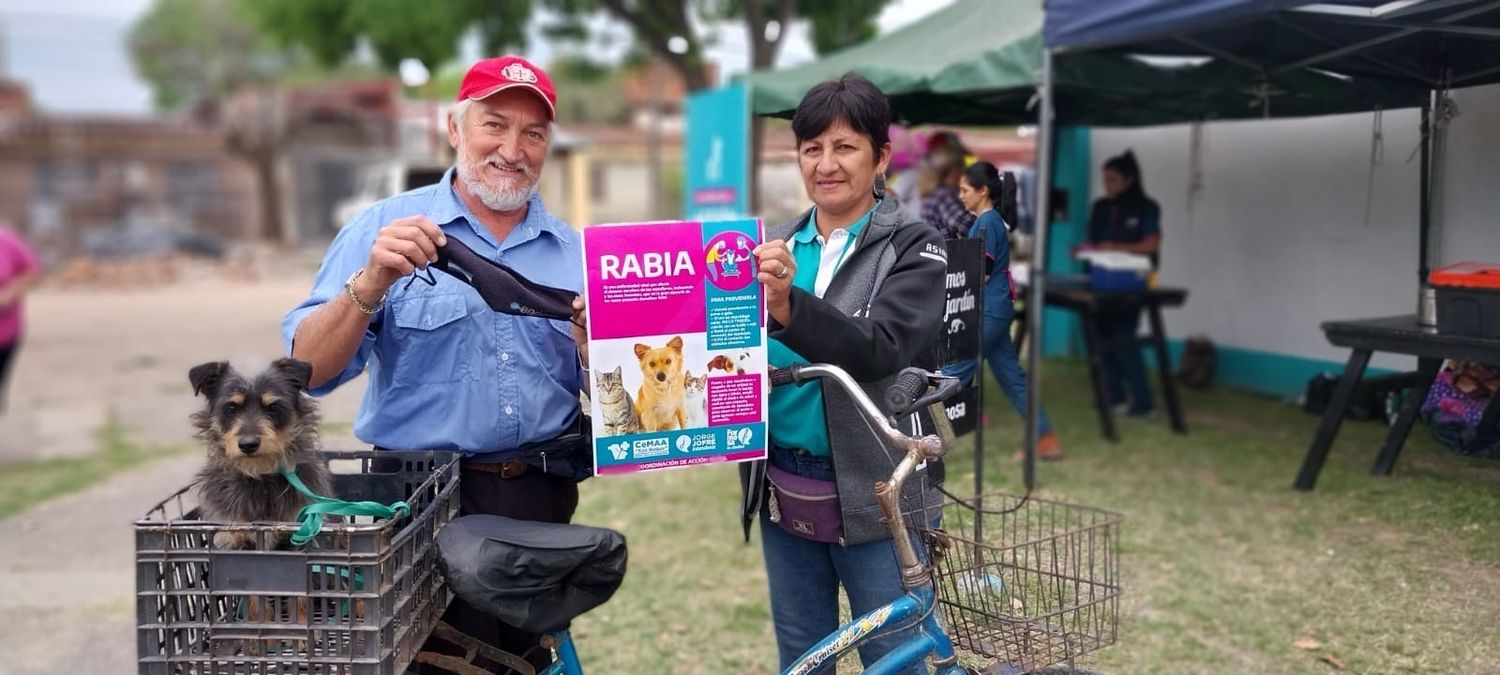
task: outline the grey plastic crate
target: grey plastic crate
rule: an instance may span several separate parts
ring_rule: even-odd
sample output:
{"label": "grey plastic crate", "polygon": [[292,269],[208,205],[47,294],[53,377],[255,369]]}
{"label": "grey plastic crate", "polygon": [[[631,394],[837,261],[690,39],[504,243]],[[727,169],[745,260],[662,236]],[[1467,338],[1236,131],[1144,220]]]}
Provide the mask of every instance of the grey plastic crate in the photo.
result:
{"label": "grey plastic crate", "polygon": [[[437,569],[435,536],[458,512],[458,456],[449,452],[329,452],[336,496],[351,501],[408,502],[411,515],[386,522],[360,517],[351,522],[326,523],[318,536],[304,546],[270,550],[297,529],[296,523],[228,525],[197,520],[196,498],[191,486],[178,491],[135,523],[136,544],[138,672],[144,675],[396,675],[411,661],[449,603],[450,595]],[[246,532],[255,538],[258,550],[220,550],[212,547],[213,536],[220,531]]]}

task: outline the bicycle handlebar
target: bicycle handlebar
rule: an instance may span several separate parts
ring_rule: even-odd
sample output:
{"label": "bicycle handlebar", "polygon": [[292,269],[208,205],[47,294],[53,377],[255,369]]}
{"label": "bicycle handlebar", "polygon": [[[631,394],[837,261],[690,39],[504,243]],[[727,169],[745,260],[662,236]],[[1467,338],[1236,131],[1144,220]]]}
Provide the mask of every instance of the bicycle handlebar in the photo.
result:
{"label": "bicycle handlebar", "polygon": [[[916,462],[940,459],[946,450],[940,437],[936,435],[913,437],[901,432],[848,373],[837,366],[826,364],[811,364],[772,369],[769,374],[771,387],[798,384],[815,379],[831,380],[843,389],[851,398],[859,412],[885,440],[908,454],[916,453]],[[954,388],[948,382],[957,383],[953,378],[909,367],[886,392],[887,403],[911,389],[910,396],[901,401],[895,416],[903,416],[921,405],[915,405],[912,400],[934,382],[938,383],[937,392],[916,400],[918,404],[940,394],[946,398]]]}
{"label": "bicycle handlebar", "polygon": [[896,381],[885,391],[885,403],[887,408],[892,414],[898,416],[911,412],[913,403],[927,388],[928,378],[924,370],[913,368],[906,368],[898,375]]}

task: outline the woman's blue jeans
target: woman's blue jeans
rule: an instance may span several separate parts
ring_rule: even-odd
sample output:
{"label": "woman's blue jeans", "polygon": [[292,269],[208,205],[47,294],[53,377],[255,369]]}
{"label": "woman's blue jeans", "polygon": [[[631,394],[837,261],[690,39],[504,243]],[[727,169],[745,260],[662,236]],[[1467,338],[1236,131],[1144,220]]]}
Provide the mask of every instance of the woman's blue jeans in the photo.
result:
{"label": "woman's blue jeans", "polygon": [[[1008,300],[985,310],[983,319],[981,353],[989,364],[992,374],[1018,413],[1024,417],[1026,413],[1027,377],[1020,365],[1016,347],[1011,336],[1011,327],[1015,316],[1014,305]],[[968,386],[976,374],[976,360],[967,358],[944,367],[944,372],[956,376]],[[1053,431],[1047,412],[1043,408],[1038,415],[1039,434],[1045,435]]]}
{"label": "woman's blue jeans", "polygon": [[1120,404],[1126,400],[1121,381],[1123,379],[1130,389],[1130,412],[1143,413],[1151,410],[1154,406],[1154,400],[1148,384],[1140,347],[1134,342],[1138,336],[1138,328],[1142,311],[1140,307],[1124,311],[1099,314],[1098,319],[1102,339],[1107,343],[1122,345],[1119,349],[1103,352],[1102,357],[1106,394],[1110,405]]}
{"label": "woman's blue jeans", "polygon": [[[900,580],[900,569],[891,540],[885,540],[850,546],[814,542],[791,534],[769,520],[768,510],[763,508],[760,520],[763,550],[769,584],[772,617],[779,655],[780,668],[784,669],[804,653],[840,627],[838,593],[841,585],[848,598],[853,618],[894,601],[905,593]],[[817,480],[834,480],[830,459],[781,448],[772,448],[769,461],[780,469]],[[860,660],[866,668],[916,634],[914,627],[868,642],[859,649]],[[913,673],[926,671],[914,668]]]}

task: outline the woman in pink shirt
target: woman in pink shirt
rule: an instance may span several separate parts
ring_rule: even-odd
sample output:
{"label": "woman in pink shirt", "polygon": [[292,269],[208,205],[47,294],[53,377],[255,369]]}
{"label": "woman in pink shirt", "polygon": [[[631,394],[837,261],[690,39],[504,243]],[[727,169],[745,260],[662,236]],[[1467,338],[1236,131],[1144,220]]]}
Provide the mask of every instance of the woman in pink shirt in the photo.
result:
{"label": "woman in pink shirt", "polygon": [[23,310],[23,298],[30,286],[39,275],[39,265],[34,254],[21,237],[4,223],[0,221],[0,412],[4,411],[6,397],[5,395],[9,372],[22,335]]}

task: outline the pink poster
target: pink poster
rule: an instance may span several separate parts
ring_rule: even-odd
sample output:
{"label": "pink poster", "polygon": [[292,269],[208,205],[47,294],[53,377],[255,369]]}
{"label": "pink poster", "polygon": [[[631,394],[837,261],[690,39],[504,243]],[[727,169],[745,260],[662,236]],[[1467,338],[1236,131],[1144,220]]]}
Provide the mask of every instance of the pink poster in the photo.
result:
{"label": "pink poster", "polygon": [[744,219],[703,223],[688,221],[594,226],[583,230],[589,324],[590,377],[596,475],[604,475],[764,458],[767,445],[765,414],[768,394],[765,322],[761,285],[755,281],[756,262],[751,252],[763,238],[759,220]]}

